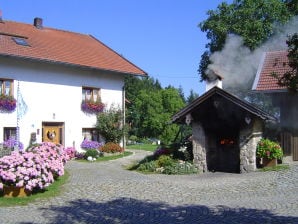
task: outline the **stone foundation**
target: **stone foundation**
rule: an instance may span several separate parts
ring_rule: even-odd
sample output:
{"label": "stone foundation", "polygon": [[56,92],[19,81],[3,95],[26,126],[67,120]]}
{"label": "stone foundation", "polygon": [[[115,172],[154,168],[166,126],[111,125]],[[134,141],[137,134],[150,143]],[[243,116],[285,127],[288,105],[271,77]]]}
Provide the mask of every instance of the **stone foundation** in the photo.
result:
{"label": "stone foundation", "polygon": [[193,123],[192,126],[193,140],[192,138],[193,148],[193,155],[194,157],[193,162],[195,167],[201,172],[205,172],[209,171],[207,169],[206,151],[206,147],[205,134],[204,130],[200,123]]}

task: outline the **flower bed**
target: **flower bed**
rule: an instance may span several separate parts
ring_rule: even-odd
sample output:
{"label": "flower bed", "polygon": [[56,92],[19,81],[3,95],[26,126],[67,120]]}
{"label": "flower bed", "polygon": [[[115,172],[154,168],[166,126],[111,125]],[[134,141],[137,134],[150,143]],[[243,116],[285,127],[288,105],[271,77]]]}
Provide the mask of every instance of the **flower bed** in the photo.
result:
{"label": "flower bed", "polygon": [[104,153],[122,153],[124,150],[120,145],[112,142],[109,142],[107,143],[99,149]]}
{"label": "flower bed", "polygon": [[0,160],[0,189],[3,189],[4,186],[24,187],[26,190],[31,191],[44,189],[50,185],[56,179],[60,176],[64,175],[64,166],[67,161],[71,159],[71,155],[67,154],[64,149],[62,145],[46,142],[43,143],[30,148],[25,151],[13,151],[11,155],[2,157]]}

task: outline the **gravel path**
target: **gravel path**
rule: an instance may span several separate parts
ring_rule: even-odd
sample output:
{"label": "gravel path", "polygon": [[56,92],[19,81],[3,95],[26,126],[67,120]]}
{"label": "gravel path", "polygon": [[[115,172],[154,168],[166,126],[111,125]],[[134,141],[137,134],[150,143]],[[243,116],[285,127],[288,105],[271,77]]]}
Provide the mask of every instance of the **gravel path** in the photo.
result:
{"label": "gravel path", "polygon": [[97,163],[85,163],[74,161],[69,162],[66,167],[71,175],[69,182],[65,186],[65,192],[57,197],[45,200],[39,200],[26,206],[0,208],[0,223],[20,223],[24,224],[35,223],[112,223],[130,224],[135,223],[156,223],[160,224],[193,223],[298,223],[298,165],[292,166],[290,170],[275,172],[257,172],[245,174],[212,173],[180,176],[174,175],[146,175],[126,170],[122,167],[142,158],[149,152],[131,150],[135,153],[131,156],[112,161]]}

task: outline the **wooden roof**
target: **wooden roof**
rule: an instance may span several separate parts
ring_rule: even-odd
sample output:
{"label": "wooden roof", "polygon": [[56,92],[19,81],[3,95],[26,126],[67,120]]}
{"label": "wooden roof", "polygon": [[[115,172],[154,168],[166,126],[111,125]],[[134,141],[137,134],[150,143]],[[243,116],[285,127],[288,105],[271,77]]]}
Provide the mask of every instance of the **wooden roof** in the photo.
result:
{"label": "wooden roof", "polygon": [[[251,114],[264,120],[276,121],[276,118],[272,116],[248,102],[241,99],[233,95],[222,89],[217,87],[214,87],[201,96],[196,99],[177,113],[172,117],[172,122],[179,123],[184,123],[186,115],[195,112],[195,111],[200,109],[200,108],[206,101],[215,96],[219,96],[223,98],[229,102],[230,103],[237,106],[237,107],[241,108]],[[225,107],[225,105],[222,106]]]}
{"label": "wooden roof", "polygon": [[[146,76],[147,74],[141,69],[95,38],[93,36],[50,28],[41,26],[9,21],[0,21],[0,56],[7,56],[41,61],[81,67],[86,68],[111,71],[135,75]],[[17,38],[27,42],[28,46],[17,44],[15,40]]]}

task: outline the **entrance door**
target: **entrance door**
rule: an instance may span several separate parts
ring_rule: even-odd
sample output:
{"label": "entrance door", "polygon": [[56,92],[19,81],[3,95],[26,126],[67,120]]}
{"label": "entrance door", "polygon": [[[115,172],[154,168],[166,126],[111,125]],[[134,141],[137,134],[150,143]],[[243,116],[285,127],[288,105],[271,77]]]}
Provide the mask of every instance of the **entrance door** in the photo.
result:
{"label": "entrance door", "polygon": [[43,132],[42,134],[44,143],[45,142],[52,142],[58,144],[63,144],[63,130],[64,126],[63,123],[58,123],[46,122],[48,123],[43,123]]}

